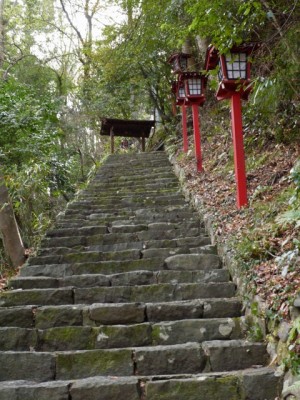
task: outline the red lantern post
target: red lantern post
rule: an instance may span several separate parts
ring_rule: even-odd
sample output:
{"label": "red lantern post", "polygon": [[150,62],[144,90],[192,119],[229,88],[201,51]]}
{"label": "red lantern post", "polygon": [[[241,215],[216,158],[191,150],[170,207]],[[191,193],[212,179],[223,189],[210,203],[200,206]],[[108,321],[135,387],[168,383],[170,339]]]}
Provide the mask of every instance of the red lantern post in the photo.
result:
{"label": "red lantern post", "polygon": [[192,106],[194,138],[195,150],[195,155],[197,166],[197,171],[199,172],[203,171],[202,160],[201,139],[200,122],[198,108],[199,106],[204,104],[205,100],[204,91],[206,83],[206,78],[200,74],[193,72],[188,72],[181,75],[180,79],[184,83],[186,102]]}
{"label": "red lantern post", "polygon": [[179,82],[173,82],[172,87],[172,91],[176,96],[176,105],[181,107],[182,113],[182,121],[183,141],[183,151],[186,153],[188,150],[188,141],[187,122],[187,118],[186,107],[185,100],[186,102],[185,96],[185,92],[184,87],[182,83],[178,81]]}
{"label": "red lantern post", "polygon": [[[182,116],[182,121],[183,143],[183,151],[186,152],[188,151],[188,139],[187,122],[186,103],[185,92],[183,84],[179,81],[172,83],[172,91],[176,96],[176,105],[181,106]],[[187,70],[188,59],[191,55],[184,53],[177,52],[173,54],[169,57],[168,62],[172,67],[173,73],[179,75]]]}
{"label": "red lantern post", "polygon": [[241,99],[247,100],[251,89],[249,54],[253,51],[256,45],[251,44],[238,46],[234,46],[228,54],[220,54],[214,46],[208,47],[205,64],[205,69],[210,70],[215,68],[219,64],[219,87],[216,96],[218,100],[231,98],[231,112],[232,132],[234,152],[235,174],[237,189],[237,193],[236,197],[237,207],[240,208],[247,205],[248,201],[247,196],[247,186],[245,160],[243,137],[242,114],[241,109]]}
{"label": "red lantern post", "polygon": [[187,122],[186,111],[186,106],[192,106],[193,120],[194,133],[195,153],[197,165],[197,171],[203,171],[202,162],[201,147],[200,124],[198,109],[198,106],[203,104],[205,102],[204,91],[206,83],[206,78],[200,74],[193,72],[187,72],[187,61],[190,56],[189,54],[181,53],[175,53],[167,60],[172,66],[173,72],[178,75],[178,82],[172,85],[172,90],[176,95],[176,104],[182,107],[183,145],[183,151],[187,153],[188,149]]}

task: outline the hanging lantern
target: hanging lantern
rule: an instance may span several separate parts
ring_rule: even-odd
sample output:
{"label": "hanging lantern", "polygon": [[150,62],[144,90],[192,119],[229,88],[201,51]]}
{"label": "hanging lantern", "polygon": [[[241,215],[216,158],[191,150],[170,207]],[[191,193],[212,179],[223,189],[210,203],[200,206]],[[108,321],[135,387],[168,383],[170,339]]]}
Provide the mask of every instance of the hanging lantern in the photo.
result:
{"label": "hanging lantern", "polygon": [[218,100],[230,98],[233,92],[239,92],[242,98],[246,100],[248,97],[251,90],[251,75],[250,77],[251,64],[249,60],[249,56],[257,46],[257,44],[250,44],[243,44],[232,48],[229,53],[223,54],[219,54],[218,50],[214,46],[210,46],[207,51],[205,65],[205,69],[208,70],[214,69],[219,66],[218,76],[219,82],[219,87],[216,95]]}
{"label": "hanging lantern", "polygon": [[179,83],[181,81],[184,87],[185,97],[188,102],[192,103],[196,103],[197,105],[201,105],[205,102],[205,98],[204,94],[206,85],[206,77],[198,73],[194,72],[187,72],[180,75]]}
{"label": "hanging lantern", "polygon": [[173,72],[173,73],[178,74],[182,73],[186,71],[187,71],[188,65],[188,58],[192,57],[191,56],[190,54],[182,53],[179,52],[172,54],[167,61],[171,65]]}

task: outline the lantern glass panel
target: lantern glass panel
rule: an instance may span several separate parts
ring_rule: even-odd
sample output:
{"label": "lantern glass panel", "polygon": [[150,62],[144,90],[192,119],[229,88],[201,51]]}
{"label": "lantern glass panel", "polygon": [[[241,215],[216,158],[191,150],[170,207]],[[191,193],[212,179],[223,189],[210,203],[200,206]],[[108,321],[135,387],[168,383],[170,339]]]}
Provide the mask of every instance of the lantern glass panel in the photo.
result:
{"label": "lantern glass panel", "polygon": [[201,79],[197,78],[190,78],[189,80],[188,78],[188,83],[189,95],[200,95],[202,94]]}
{"label": "lantern glass panel", "polygon": [[178,92],[178,98],[180,99],[184,99],[185,97],[185,92],[184,87],[179,87]]}
{"label": "lantern glass panel", "polygon": [[231,53],[225,56],[227,72],[228,79],[236,80],[239,79],[246,79],[247,77],[246,73],[247,71],[247,57],[246,53]]}
{"label": "lantern glass panel", "polygon": [[218,73],[218,77],[220,83],[224,78],[222,67],[222,66],[220,59],[218,64],[219,66]]}

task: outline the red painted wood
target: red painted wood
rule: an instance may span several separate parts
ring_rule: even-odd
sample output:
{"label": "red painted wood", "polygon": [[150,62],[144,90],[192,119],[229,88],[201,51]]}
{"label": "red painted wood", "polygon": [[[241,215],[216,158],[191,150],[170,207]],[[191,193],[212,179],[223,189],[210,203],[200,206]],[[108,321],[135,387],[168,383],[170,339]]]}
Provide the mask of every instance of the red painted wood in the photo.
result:
{"label": "red painted wood", "polygon": [[247,195],[247,183],[246,176],[245,159],[243,139],[242,115],[241,108],[241,98],[240,93],[236,93],[238,92],[232,94],[231,101],[231,108],[232,128],[232,132],[234,151],[235,176],[237,188],[237,192],[236,196],[237,202],[237,208],[241,209],[240,208],[248,204]]}
{"label": "red painted wood", "polygon": [[188,141],[187,124],[187,119],[186,108],[183,104],[182,107],[182,121],[183,139],[183,150],[185,153],[188,152]]}
{"label": "red painted wood", "polygon": [[197,167],[197,171],[201,172],[203,170],[202,163],[201,144],[200,127],[200,123],[198,111],[198,105],[193,103],[192,108],[193,118],[194,136],[195,152]]}

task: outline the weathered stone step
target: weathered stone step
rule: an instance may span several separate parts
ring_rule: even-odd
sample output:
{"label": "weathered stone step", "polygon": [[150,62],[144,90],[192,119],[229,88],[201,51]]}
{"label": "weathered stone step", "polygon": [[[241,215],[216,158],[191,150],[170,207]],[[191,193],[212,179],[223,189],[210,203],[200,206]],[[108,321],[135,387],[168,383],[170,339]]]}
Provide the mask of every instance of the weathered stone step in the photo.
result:
{"label": "weathered stone step", "polygon": [[77,253],[63,254],[59,255],[41,256],[31,257],[28,261],[27,265],[38,265],[66,263],[72,263],[93,262],[107,261],[134,260],[138,260],[142,258],[141,250],[127,250],[115,252],[86,251]]}
{"label": "weathered stone step", "polygon": [[160,188],[158,184],[150,183],[146,186],[139,185],[134,187],[125,186],[116,188],[110,187],[103,188],[99,184],[99,188],[94,188],[89,187],[79,192],[78,197],[80,199],[89,199],[108,198],[111,196],[112,198],[116,197],[118,198],[124,196],[143,195],[147,196],[164,195],[180,193],[180,187],[178,183],[165,184]]}
{"label": "weathered stone step", "polygon": [[147,270],[154,271],[164,269],[164,260],[160,258],[154,258],[150,259],[146,259],[126,261],[114,261],[92,262],[68,264],[36,265],[32,266],[26,265],[20,271],[20,276],[37,276],[60,277],[87,274],[103,274],[110,275],[115,273],[119,273],[140,270]]}
{"label": "weathered stone step", "polygon": [[136,193],[128,195],[116,194],[108,196],[103,197],[99,197],[92,199],[83,198],[79,198],[69,203],[68,207],[79,206],[84,206],[88,207],[93,206],[118,205],[122,206],[124,205],[134,203],[132,204],[138,203],[142,204],[147,201],[151,202],[155,200],[158,204],[161,200],[163,202],[167,200],[172,201],[180,200],[184,200],[184,197],[179,190],[175,193],[161,193],[161,192],[153,194],[140,193]]}
{"label": "weathered stone step", "polygon": [[235,285],[231,282],[225,283],[204,283],[163,284],[136,286],[129,287],[125,286],[112,287],[76,288],[74,290],[74,300],[75,304],[90,304],[96,302],[111,303],[120,302],[118,303],[133,302],[160,302],[165,301],[188,300],[203,298],[208,298],[233,297],[235,292]]}
{"label": "weathered stone step", "polygon": [[7,307],[23,305],[43,305],[90,304],[97,302],[108,303],[143,302],[155,302],[185,300],[189,300],[201,298],[210,298],[233,297],[235,292],[235,285],[231,282],[214,283],[206,283],[160,284],[137,286],[94,287],[86,288],[37,289],[19,290],[14,290],[1,293],[0,298],[0,307]]}
{"label": "weathered stone step", "polygon": [[[94,245],[89,250],[89,247],[76,251],[76,249],[57,251],[50,249],[48,253],[33,257],[28,260],[27,265],[39,265],[65,263],[101,262],[102,261],[114,261],[131,260],[148,259],[154,257],[165,259],[168,269],[181,269],[181,264],[183,264],[183,268],[187,269],[186,264],[191,265],[191,269],[195,269],[199,261],[202,265],[205,259],[208,268],[217,268],[220,263],[218,256],[214,254],[209,254],[212,252],[199,249],[196,254],[190,254],[190,249],[178,248],[146,249],[142,250],[138,249],[115,250],[111,251],[101,251],[101,246]],[[134,241],[139,241],[153,239],[159,239],[161,234],[154,232],[137,233],[138,238]],[[175,236],[173,231],[168,231],[165,236],[172,239]],[[194,230],[190,230],[190,234],[198,235]],[[182,236],[179,233],[178,237]]]}
{"label": "weathered stone step", "polygon": [[115,210],[127,208],[129,207],[133,209],[138,205],[139,209],[142,206],[149,207],[153,206],[176,205],[187,205],[186,200],[181,196],[166,196],[163,198],[143,196],[141,197],[136,196],[128,198],[123,198],[116,200],[117,199],[107,201],[105,200],[100,200],[91,202],[77,201],[72,202],[67,208],[67,211],[79,211],[83,209],[83,208],[91,213],[92,213],[98,210],[107,209],[112,211]]}
{"label": "weathered stone step", "polygon": [[230,280],[230,276],[228,270],[222,269],[214,269],[207,271],[203,270],[197,271],[175,271],[171,270],[151,271],[137,271],[127,272],[109,275],[99,274],[87,274],[68,276],[62,278],[42,277],[31,276],[27,277],[23,277],[19,276],[11,279],[8,284],[10,289],[29,289],[38,288],[43,289],[48,288],[71,287],[115,286],[122,286],[145,285],[160,283],[170,283],[174,284],[181,283],[197,283],[220,282],[226,282]]}
{"label": "weathered stone step", "polygon": [[[159,236],[165,236],[161,239],[171,239],[184,236],[188,236],[205,235],[205,230],[199,223],[190,221],[182,225],[181,227],[174,223],[164,223],[136,224],[116,224],[108,227],[93,227],[95,226],[78,228],[59,228],[53,229],[46,234],[46,239],[58,237],[68,238],[76,236],[83,236],[87,237],[96,236],[99,238],[114,234],[115,236],[113,240],[118,240],[119,237],[125,242],[132,238],[125,235],[135,233],[135,238],[142,240],[155,240]],[[60,240],[59,244],[62,245],[62,241]],[[115,235],[119,234],[120,236]]]}
{"label": "weathered stone step", "polygon": [[102,375],[108,376],[157,375],[180,374],[227,371],[249,368],[262,363],[266,363],[268,358],[265,345],[261,343],[252,343],[239,340],[222,341],[208,341],[200,344],[192,342],[184,344],[125,348],[121,349],[101,350],[59,351],[55,353],[43,352],[0,352],[0,380],[30,380],[41,381],[77,379]]}
{"label": "weathered stone step", "polygon": [[[130,174],[140,176],[141,174],[148,173],[151,171],[156,173],[161,172],[168,172],[172,171],[169,161],[165,159],[166,163],[158,160],[150,164],[146,163],[143,169],[143,164],[136,162],[130,162]],[[108,177],[112,176],[124,176],[124,164],[122,168],[114,168],[110,165],[104,164],[101,168],[96,175],[96,178]],[[151,168],[148,167],[151,166]]]}
{"label": "weathered stone step", "polygon": [[107,224],[102,226],[97,225],[95,226],[85,226],[74,229],[75,228],[56,228],[52,229],[47,232],[46,237],[63,237],[80,236],[105,234],[109,233]]}
{"label": "weathered stone step", "polygon": [[78,199],[74,201],[68,205],[67,209],[75,209],[86,208],[91,210],[96,209],[108,208],[112,209],[117,208],[122,208],[138,204],[141,206],[150,207],[153,203],[154,205],[177,204],[185,204],[186,201],[182,195],[176,194],[161,196],[157,195],[153,196],[149,196],[145,193],[138,195],[122,196],[111,198],[109,195],[109,197],[86,200],[87,199]]}
{"label": "weathered stone step", "polygon": [[200,299],[185,301],[146,303],[96,303],[89,305],[75,305],[43,306],[39,307],[33,306],[29,306],[0,308],[0,327],[30,328],[45,329],[56,327],[73,326],[94,326],[128,324],[137,324],[147,322],[153,323],[157,322],[183,320],[199,318],[235,318],[241,316],[242,304],[237,298],[221,298],[217,299],[214,298],[210,299]]}
{"label": "weathered stone step", "polygon": [[215,318],[213,319],[199,319],[181,320],[169,322],[154,323],[146,322],[137,324],[125,325],[109,325],[97,327],[89,327],[71,326],[57,327],[46,329],[34,329],[11,327],[0,328],[0,351],[35,351],[44,352],[80,350],[108,349],[119,348],[149,346],[182,344],[188,342],[200,342],[216,340],[223,340],[238,339],[242,338],[242,324],[239,318]]}
{"label": "weathered stone step", "polygon": [[109,275],[117,273],[147,270],[151,271],[166,270],[179,270],[183,271],[190,270],[211,270],[220,268],[221,266],[220,258],[214,254],[204,253],[202,254],[195,254],[177,255],[169,257],[167,259],[158,257],[146,258],[135,260],[111,261],[90,262],[57,264],[25,265],[20,271],[20,276],[36,276],[61,277],[86,274],[104,274]]}
{"label": "weathered stone step", "polygon": [[86,190],[79,193],[77,199],[79,202],[96,203],[101,200],[114,202],[115,201],[119,201],[125,198],[133,197],[137,196],[141,197],[142,196],[146,196],[150,198],[155,198],[161,196],[171,196],[171,197],[180,195],[182,198],[183,196],[181,191],[178,187],[177,189],[153,190],[148,190],[145,192],[138,192],[140,191],[135,192],[132,190],[129,192],[125,191],[125,194],[120,190],[113,189],[109,190],[102,189],[92,193],[92,194]]}
{"label": "weathered stone step", "polygon": [[41,242],[44,248],[50,247],[54,248],[61,245],[62,243],[69,248],[77,248],[88,247],[92,250],[103,251],[119,251],[131,249],[136,249],[143,250],[166,248],[172,249],[179,248],[189,249],[189,253],[194,253],[205,252],[215,254],[217,253],[216,247],[210,245],[211,239],[206,236],[182,237],[178,239],[148,240],[140,241],[136,234],[128,233],[116,234],[112,234],[106,235],[98,235],[86,237],[85,236],[57,237],[46,238]]}
{"label": "weathered stone step", "polygon": [[211,373],[206,373],[195,375],[188,375],[160,376],[110,377],[100,376],[73,381],[69,380],[37,383],[30,381],[13,381],[0,383],[0,400],[48,400],[52,398],[56,400],[81,400],[85,399],[94,400],[120,400],[120,393],[122,393],[122,398],[128,400],[141,400],[142,395],[144,400],[199,400],[199,392],[203,399],[224,400],[273,400],[280,396],[282,377],[272,368],[263,367],[242,371]]}
{"label": "weathered stone step", "polygon": [[[77,228],[72,228],[73,236],[56,236],[46,237],[42,242],[43,247],[52,247],[64,245],[65,246],[75,246],[82,245],[86,246],[97,245],[114,245],[118,243],[144,242],[145,246],[157,247],[183,247],[176,244],[184,240],[193,247],[198,247],[204,245],[209,245],[210,241],[206,235],[203,228],[184,227],[181,229],[162,230],[158,229],[149,229],[144,231],[130,232],[131,228],[131,224],[125,227],[108,228],[119,233],[100,234],[85,236],[80,235],[76,236],[75,234]],[[55,236],[55,231],[51,234]],[[121,232],[123,231],[130,231],[128,232]]]}
{"label": "weathered stone step", "polygon": [[[63,255],[76,253],[93,252],[108,253],[113,252],[115,253],[128,251],[139,250],[140,252],[140,258],[146,258],[157,257],[166,258],[173,255],[182,254],[216,254],[215,246],[207,245],[201,246],[197,248],[190,248],[187,246],[178,247],[164,248],[145,249],[145,242],[139,241],[137,242],[131,242],[119,243],[112,245],[95,245],[84,247],[86,246],[58,247],[57,246],[51,247],[46,247],[39,249],[36,256],[41,257],[52,255]],[[117,259],[117,255],[113,258]]]}
{"label": "weathered stone step", "polygon": [[[177,177],[173,174],[170,174],[167,176],[156,177],[155,182],[151,176],[140,178],[133,177],[129,175],[126,179],[111,179],[93,180],[90,185],[88,190],[92,192],[99,189],[102,191],[107,189],[109,191],[117,187],[119,195],[125,193],[127,188],[132,188],[132,192],[136,195],[141,195],[150,190],[164,189],[177,188],[177,192],[180,187]],[[158,193],[159,196],[165,193]],[[131,196],[130,192],[127,192],[129,196]]]}
{"label": "weathered stone step", "polygon": [[78,207],[74,208],[70,207],[66,209],[65,214],[67,216],[73,216],[80,217],[99,213],[97,212],[109,214],[121,213],[124,215],[129,212],[131,214],[141,209],[141,206],[146,209],[150,210],[154,208],[159,208],[161,212],[164,211],[168,211],[169,207],[174,208],[187,212],[191,210],[185,200],[181,199],[182,200],[168,200],[157,202],[153,200],[146,202],[140,203],[136,203],[124,204],[123,206],[113,205],[107,205],[91,207]]}
{"label": "weathered stone step", "polygon": [[176,208],[167,209],[161,208],[160,210],[156,209],[141,209],[133,211],[119,211],[115,213],[101,212],[85,215],[76,215],[71,218],[66,216],[58,221],[58,227],[62,224],[67,225],[67,227],[71,227],[73,218],[76,221],[84,220],[89,221],[93,225],[96,223],[100,225],[107,224],[111,224],[118,221],[125,221],[145,224],[156,222],[166,222],[177,223],[182,220],[189,221],[193,221],[199,219],[199,215],[195,212],[188,210],[188,211]]}
{"label": "weathered stone step", "polygon": [[[110,174],[110,176],[103,176],[98,177],[96,176],[92,183],[92,187],[99,185],[106,187],[111,187],[112,185],[116,186],[120,186],[129,184],[136,185],[147,183],[153,179],[153,171],[149,172],[150,171],[145,171],[142,175],[134,174],[122,175],[118,175]],[[155,173],[155,177],[158,181],[162,183],[169,182],[177,182],[178,185],[178,180],[173,171],[167,170],[158,172]]]}

